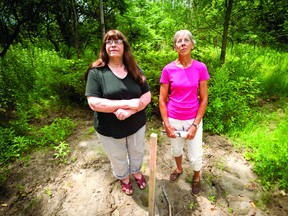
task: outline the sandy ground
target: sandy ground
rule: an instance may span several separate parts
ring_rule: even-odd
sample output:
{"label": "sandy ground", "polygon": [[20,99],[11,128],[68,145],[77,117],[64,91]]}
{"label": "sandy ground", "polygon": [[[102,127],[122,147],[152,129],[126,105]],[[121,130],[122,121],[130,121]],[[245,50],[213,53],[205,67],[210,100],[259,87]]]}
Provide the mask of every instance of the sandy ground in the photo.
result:
{"label": "sandy ground", "polygon": [[[127,196],[121,190],[119,182],[113,177],[109,161],[95,134],[91,132],[92,122],[85,120],[80,125],[75,134],[69,138],[68,142],[71,146],[71,152],[68,159],[68,163],[60,163],[53,155],[53,151],[43,151],[34,153],[28,161],[20,161],[11,165],[8,169],[9,177],[6,185],[0,189],[0,215],[75,216],[144,216],[149,214],[149,160],[151,128],[148,124],[146,151],[142,170],[148,182],[148,187],[143,191],[138,188],[134,179],[132,183],[134,191],[133,196]],[[168,178],[171,171],[175,169],[174,161],[170,154],[170,146],[165,135],[158,135],[155,196],[155,209],[156,215],[163,216],[173,215],[182,216],[198,215],[209,216],[237,215],[277,215],[281,216],[288,215],[288,195],[283,191],[267,191],[258,184],[258,179],[248,162],[244,159],[241,153],[234,150],[232,144],[225,137],[204,135],[204,164],[201,181],[202,188],[197,196],[191,194],[191,184],[192,172],[186,157],[183,162],[184,173],[176,183],[170,183]]]}

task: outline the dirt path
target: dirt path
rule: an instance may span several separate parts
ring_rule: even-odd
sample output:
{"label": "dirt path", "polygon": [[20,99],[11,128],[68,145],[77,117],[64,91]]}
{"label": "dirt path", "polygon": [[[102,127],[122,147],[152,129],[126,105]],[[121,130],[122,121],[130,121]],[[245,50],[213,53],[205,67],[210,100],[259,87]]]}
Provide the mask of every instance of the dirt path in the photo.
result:
{"label": "dirt path", "polygon": [[[112,175],[109,161],[95,135],[91,133],[91,121],[83,121],[78,129],[79,132],[75,134],[69,139],[72,149],[68,164],[59,164],[53,156],[53,152],[38,152],[32,155],[30,161],[14,163],[9,169],[10,175],[6,186],[0,189],[0,215],[75,216],[120,216],[124,215],[143,216],[148,215],[148,202],[149,186],[143,191],[138,189],[136,183],[132,181],[134,192],[133,196],[126,196],[121,192],[119,184]],[[204,165],[202,175],[202,189],[198,196],[191,195],[190,179],[193,177],[186,157],[184,161],[184,172],[178,182],[172,184],[168,180],[169,173],[175,168],[174,162],[170,154],[170,146],[165,136],[161,135],[158,139],[156,186],[156,198],[157,215],[164,216],[169,215],[168,204],[163,192],[163,187],[166,192],[172,208],[171,216],[201,215],[205,216],[242,215],[277,215],[281,216],[288,215],[288,196],[282,191],[269,192],[264,190],[258,183],[257,176],[252,172],[251,168],[240,153],[235,152],[231,144],[224,137],[216,136],[205,136],[204,149]],[[149,183],[149,134],[147,134],[146,152],[144,162],[143,171]]]}

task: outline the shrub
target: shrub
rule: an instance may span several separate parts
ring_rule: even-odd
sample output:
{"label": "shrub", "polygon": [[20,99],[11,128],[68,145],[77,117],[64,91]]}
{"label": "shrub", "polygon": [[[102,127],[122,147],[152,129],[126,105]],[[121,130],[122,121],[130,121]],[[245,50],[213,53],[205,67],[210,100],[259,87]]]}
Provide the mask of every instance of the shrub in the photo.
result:
{"label": "shrub", "polygon": [[56,118],[50,126],[46,125],[42,127],[39,131],[32,127],[28,134],[22,136],[16,134],[12,128],[6,128],[0,127],[0,164],[12,161],[17,158],[21,158],[33,148],[46,147],[53,146],[64,141],[73,131],[75,125],[73,121],[67,117],[64,119]]}
{"label": "shrub", "polygon": [[16,46],[11,48],[5,57],[0,59],[0,86],[1,84],[0,93],[0,115],[1,121],[0,125],[4,126],[10,117],[14,116],[17,104],[25,103],[34,86],[36,78],[33,66],[33,59],[30,54],[27,50]]}
{"label": "shrub", "polygon": [[253,79],[246,78],[240,77],[235,80],[230,79],[230,72],[225,66],[221,68],[218,68],[215,72],[211,74],[211,79],[209,82],[209,100],[205,116],[205,129],[214,133],[226,133],[230,130],[238,129],[239,128],[248,122],[252,114],[251,107],[257,105],[258,100],[257,96],[260,94],[259,82]]}
{"label": "shrub", "polygon": [[46,125],[43,127],[35,134],[36,138],[37,145],[40,146],[54,145],[59,143],[59,142],[63,141],[72,133],[75,126],[74,122],[70,119],[68,117],[64,119],[57,118],[53,120],[55,121],[50,125]]}
{"label": "shrub", "polygon": [[13,129],[0,127],[0,164],[1,164],[14,157],[15,157],[15,153],[10,150],[11,147],[13,143],[13,139],[15,138],[15,133]]}

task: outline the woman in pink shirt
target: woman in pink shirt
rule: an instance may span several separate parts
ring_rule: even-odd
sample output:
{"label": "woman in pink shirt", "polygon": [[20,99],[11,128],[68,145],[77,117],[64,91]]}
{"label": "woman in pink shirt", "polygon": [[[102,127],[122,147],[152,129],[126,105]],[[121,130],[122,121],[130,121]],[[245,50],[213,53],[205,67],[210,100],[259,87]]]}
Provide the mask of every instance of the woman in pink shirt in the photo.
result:
{"label": "woman in pink shirt", "polygon": [[168,64],[163,68],[160,80],[161,85],[160,90],[159,104],[161,115],[166,132],[166,133],[170,140],[172,156],[174,156],[177,168],[170,174],[170,181],[175,182],[182,173],[182,159],[184,143],[187,143],[188,157],[194,171],[192,183],[192,193],[197,194],[200,189],[200,171],[202,167],[202,157],[203,153],[202,146],[202,136],[203,132],[202,128],[203,124],[202,121],[208,102],[208,80],[210,77],[207,68],[205,64],[196,60],[191,57],[191,50],[194,50],[195,41],[190,31],[186,30],[179,30],[174,37],[174,48],[178,55],[178,59]]}

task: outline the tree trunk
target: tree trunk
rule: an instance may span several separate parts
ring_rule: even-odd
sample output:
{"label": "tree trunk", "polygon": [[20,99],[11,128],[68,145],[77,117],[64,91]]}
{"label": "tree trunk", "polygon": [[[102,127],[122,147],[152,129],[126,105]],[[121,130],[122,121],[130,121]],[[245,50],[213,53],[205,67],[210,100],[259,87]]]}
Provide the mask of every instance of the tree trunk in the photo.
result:
{"label": "tree trunk", "polygon": [[103,4],[103,0],[100,0],[100,16],[101,22],[100,27],[101,25],[102,34],[103,38],[105,35],[105,26],[104,17]]}
{"label": "tree trunk", "polygon": [[14,41],[18,36],[20,33],[20,28],[21,24],[18,23],[12,35],[9,35],[9,39],[7,43],[5,44],[3,49],[0,53],[0,57],[4,58],[4,57],[6,54],[9,48]]}
{"label": "tree trunk", "polygon": [[78,59],[80,59],[80,49],[79,45],[78,28],[78,19],[75,7],[75,3],[74,0],[72,0],[71,3],[72,7],[73,21],[73,27],[72,27],[73,29],[74,41],[77,54]]}
{"label": "tree trunk", "polygon": [[[231,16],[233,0],[226,0],[226,11],[224,24],[224,28],[223,32],[222,41],[221,53],[220,60],[221,64],[224,64],[225,60],[226,52],[227,41],[229,25],[230,17]],[[228,6],[227,4],[228,2]]]}

